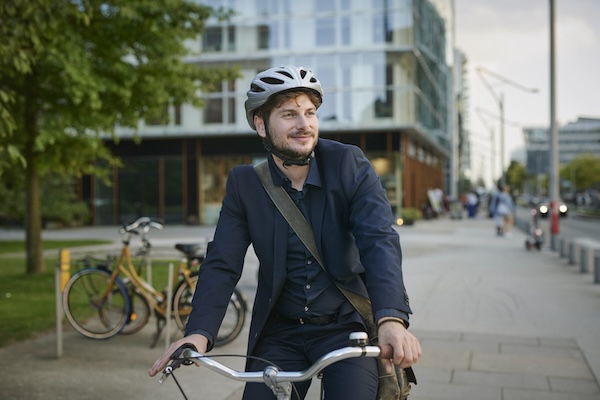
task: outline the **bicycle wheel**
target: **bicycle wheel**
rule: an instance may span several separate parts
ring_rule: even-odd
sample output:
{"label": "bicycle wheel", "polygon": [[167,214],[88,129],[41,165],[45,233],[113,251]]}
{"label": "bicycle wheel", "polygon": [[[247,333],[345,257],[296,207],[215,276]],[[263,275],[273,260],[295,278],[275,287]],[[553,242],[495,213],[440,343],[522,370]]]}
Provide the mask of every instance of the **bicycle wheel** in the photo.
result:
{"label": "bicycle wheel", "polygon": [[146,325],[149,320],[151,311],[148,302],[145,297],[140,294],[134,287],[127,287],[127,289],[131,303],[131,312],[128,320],[123,328],[119,333],[125,335],[133,334],[138,332]]}
{"label": "bicycle wheel", "polygon": [[246,304],[242,294],[236,287],[229,301],[226,313],[219,330],[215,343],[216,347],[222,346],[231,342],[241,333],[245,320]]}
{"label": "bicycle wheel", "polygon": [[[235,288],[228,304],[226,313],[216,338],[214,346],[219,347],[231,342],[239,335],[243,327],[245,321],[246,303],[240,291]],[[190,277],[191,285],[185,280],[181,282],[175,292],[173,301],[174,307],[174,316],[179,329],[184,330],[192,308],[192,301],[198,277],[197,272]]]}
{"label": "bicycle wheel", "polygon": [[[67,319],[76,331],[87,337],[95,339],[105,339],[115,335],[124,327],[129,318],[131,307],[129,297],[123,284],[120,280],[112,281],[110,272],[99,269],[92,268],[82,270],[73,275],[67,283],[63,295],[63,306]],[[109,289],[111,285],[116,285],[113,289]]]}

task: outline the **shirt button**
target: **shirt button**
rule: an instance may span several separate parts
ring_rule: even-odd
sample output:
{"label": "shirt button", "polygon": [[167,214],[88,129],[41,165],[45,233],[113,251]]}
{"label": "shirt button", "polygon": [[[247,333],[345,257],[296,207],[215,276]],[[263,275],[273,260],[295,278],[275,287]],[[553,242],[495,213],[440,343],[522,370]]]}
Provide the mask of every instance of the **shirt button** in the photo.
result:
{"label": "shirt button", "polygon": [[309,307],[305,306],[304,309],[304,311],[308,311],[309,309]]}
{"label": "shirt button", "polygon": [[309,265],[313,264],[312,263],[312,260],[308,260],[307,263]]}
{"label": "shirt button", "polygon": [[307,289],[310,289],[311,288],[310,284],[308,284],[304,287]]}

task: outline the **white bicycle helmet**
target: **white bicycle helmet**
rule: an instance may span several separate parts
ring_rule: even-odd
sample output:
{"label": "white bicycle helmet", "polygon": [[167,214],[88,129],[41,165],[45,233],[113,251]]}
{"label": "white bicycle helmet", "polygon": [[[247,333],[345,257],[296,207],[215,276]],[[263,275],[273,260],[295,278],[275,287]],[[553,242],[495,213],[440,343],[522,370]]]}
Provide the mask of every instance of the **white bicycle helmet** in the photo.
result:
{"label": "white bicycle helmet", "polygon": [[254,124],[254,116],[255,110],[259,108],[274,94],[288,90],[298,88],[306,88],[315,91],[319,96],[322,102],[323,95],[323,91],[319,81],[310,70],[304,68],[291,65],[283,65],[285,66],[273,67],[257,74],[255,78],[252,80],[250,89],[247,93],[247,99],[245,102],[245,106],[248,123],[253,130],[257,130]]}

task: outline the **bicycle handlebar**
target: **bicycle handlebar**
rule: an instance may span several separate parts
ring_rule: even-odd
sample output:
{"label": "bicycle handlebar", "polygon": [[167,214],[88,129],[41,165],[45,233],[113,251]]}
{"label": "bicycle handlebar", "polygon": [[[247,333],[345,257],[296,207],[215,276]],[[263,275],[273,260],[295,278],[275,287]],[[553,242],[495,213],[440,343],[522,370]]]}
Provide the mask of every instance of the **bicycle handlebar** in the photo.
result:
{"label": "bicycle handlebar", "polygon": [[284,386],[294,382],[306,381],[314,377],[329,365],[342,360],[355,357],[378,357],[381,351],[378,346],[366,345],[367,335],[363,332],[356,332],[350,335],[350,346],[331,351],[320,358],[304,371],[281,371],[275,366],[268,366],[262,371],[244,372],[232,369],[209,357],[203,355],[186,345],[181,347],[171,355],[172,362],[163,370],[163,374],[158,383],[162,383],[181,365],[200,364],[224,376],[237,381],[246,382],[262,382],[274,389],[282,390]]}
{"label": "bicycle handlebar", "polygon": [[151,228],[160,229],[164,228],[162,224],[156,221],[154,221],[147,217],[141,217],[129,225],[125,225],[120,228],[119,231],[122,234],[128,233],[129,234],[139,234],[137,228],[141,227],[144,234],[148,232]]}

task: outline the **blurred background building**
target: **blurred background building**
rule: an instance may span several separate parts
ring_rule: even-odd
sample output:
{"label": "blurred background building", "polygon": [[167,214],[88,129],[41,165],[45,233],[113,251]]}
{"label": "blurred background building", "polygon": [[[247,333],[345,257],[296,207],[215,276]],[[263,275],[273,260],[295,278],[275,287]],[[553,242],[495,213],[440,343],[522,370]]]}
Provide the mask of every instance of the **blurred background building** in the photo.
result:
{"label": "blurred background building", "polygon": [[[594,118],[579,117],[576,121],[570,122],[558,129],[558,156],[560,165],[567,164],[580,154],[588,154],[600,157],[600,119]],[[526,169],[528,174],[537,178],[530,190],[531,193],[540,195],[543,191],[540,181],[548,173],[550,140],[550,130],[546,127],[524,127],[523,132],[525,139],[526,161]]]}
{"label": "blurred background building", "polygon": [[168,223],[213,223],[217,220],[229,170],[238,164],[259,162],[266,156],[259,139],[247,124],[243,105],[250,82],[257,72],[276,65],[293,64],[312,69],[324,87],[324,102],[318,111],[321,136],[357,145],[366,153],[380,177],[396,215],[405,207],[424,208],[428,202],[428,191],[436,188],[452,195],[459,171],[468,160],[468,147],[463,139],[461,104],[467,100],[460,88],[464,58],[454,63],[453,27],[452,8],[440,9],[430,0],[309,0],[300,2],[291,0],[214,0],[201,2],[216,8],[223,7],[234,9],[236,14],[228,21],[209,20],[203,35],[189,45],[190,55],[186,61],[202,66],[239,66],[242,75],[237,80],[223,83],[211,92],[202,94],[206,104],[201,110],[185,104],[167,110],[169,123],[161,126],[152,121],[140,121],[137,133],[118,128],[119,143],[110,145],[124,163],[124,168],[115,169],[110,188],[94,178],[85,179],[82,186],[82,195],[92,206],[95,224],[117,224],[142,215],[161,219]]}

